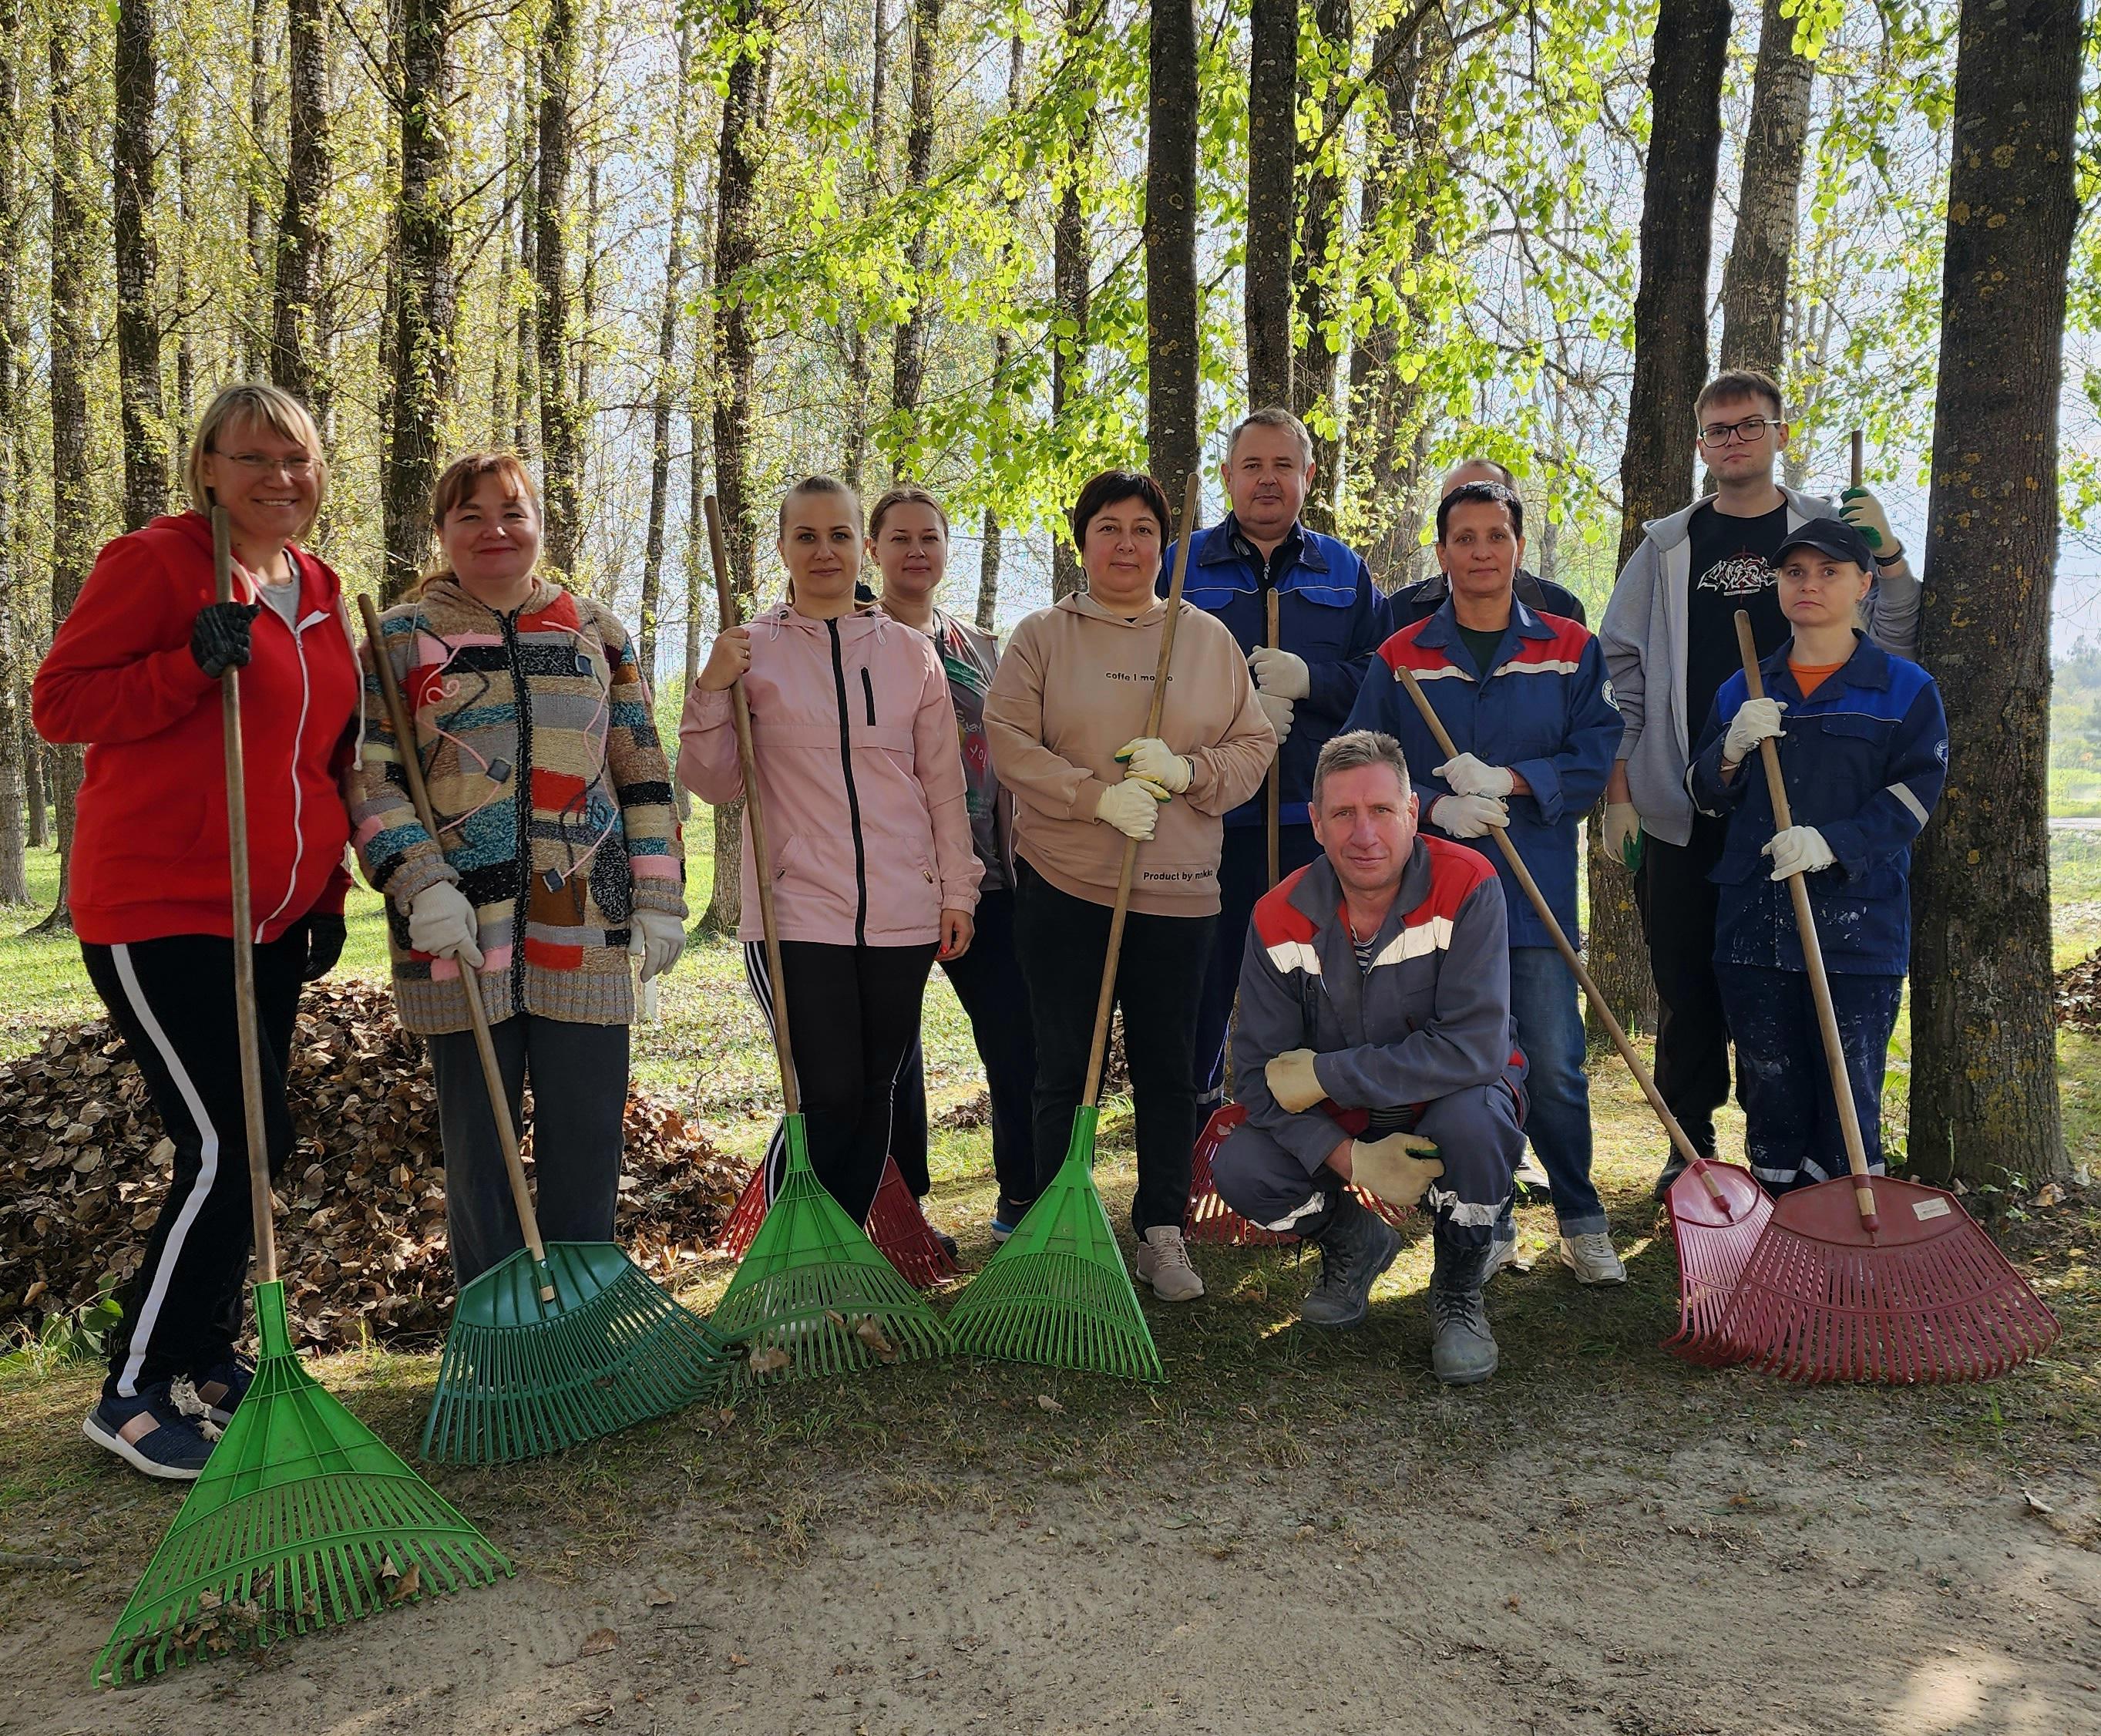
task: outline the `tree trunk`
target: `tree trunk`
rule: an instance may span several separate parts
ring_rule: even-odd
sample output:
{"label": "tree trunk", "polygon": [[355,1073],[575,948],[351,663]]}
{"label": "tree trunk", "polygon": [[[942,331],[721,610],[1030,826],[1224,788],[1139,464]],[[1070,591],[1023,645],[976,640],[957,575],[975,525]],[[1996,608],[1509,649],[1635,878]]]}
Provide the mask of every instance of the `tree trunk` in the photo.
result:
{"label": "tree trunk", "polygon": [[400,0],[398,55],[405,98],[399,113],[400,188],[396,217],[399,259],[383,500],[385,545],[384,595],[390,604],[413,590],[431,543],[427,510],[445,446],[454,385],[453,334],[458,296],[450,184],[453,153],[447,113],[454,94],[452,0]]}
{"label": "tree trunk", "polygon": [[581,538],[581,418],[570,368],[566,219],[572,140],[571,93],[577,62],[577,0],[551,0],[540,43],[535,278],[544,520],[544,559],[564,579],[573,576]]}
{"label": "tree trunk", "polygon": [[[183,235],[191,235],[196,218],[194,192],[195,125],[191,78],[186,69],[178,78],[175,150],[177,167],[177,219]],[[191,321],[184,320],[179,328],[176,347],[175,426],[171,451],[186,455],[196,418],[195,394],[197,370]],[[187,309],[190,305],[190,250],[186,246],[176,249],[174,299],[176,308]]]}
{"label": "tree trunk", "polygon": [[[702,455],[709,425],[708,373],[712,315],[705,305],[710,274],[705,228],[697,222],[692,303],[698,308],[693,333],[692,370],[686,400],[689,454],[684,572],[686,610],[683,653],[683,693],[690,693],[701,666],[701,650],[708,598],[712,593],[711,560],[706,538],[705,513],[707,471]],[[691,816],[691,793],[675,778],[675,798],[682,824]],[[705,197],[696,192],[693,201],[697,210],[705,207]]]}
{"label": "tree trunk", "polygon": [[[20,631],[20,602],[26,596],[30,576],[19,513],[28,477],[23,445],[22,361],[26,348],[20,255],[26,215],[20,152],[0,148],[0,905],[28,903],[24,807],[34,763],[24,710],[18,706],[21,678],[29,662],[29,636]],[[19,141],[25,134],[18,69],[24,47],[20,0],[0,0],[0,136]]]}
{"label": "tree trunk", "polygon": [[[1618,560],[1623,567],[1644,535],[1644,521],[1680,508],[1688,498],[1692,457],[1693,404],[1707,370],[1706,315],[1713,211],[1721,134],[1720,92],[1732,22],[1729,0],[1677,0],[1658,11],[1651,78],[1652,121],[1639,237],[1640,267],[1634,313],[1635,357],[1621,476],[1623,515]],[[1610,1005],[1630,1023],[1652,1028],[1654,998],[1629,875],[1602,849],[1603,827],[1594,820],[1589,832],[1589,964]]]}
{"label": "tree trunk", "polygon": [[[95,510],[87,392],[94,341],[91,294],[95,276],[90,255],[100,188],[90,185],[84,146],[88,135],[87,84],[92,64],[91,13],[65,7],[51,18],[48,51],[51,154],[49,382],[52,468],[52,548],[51,622],[54,634],[67,616],[89,572],[95,553]],[[52,781],[61,869],[57,899],[38,932],[64,931],[71,927],[68,900],[71,851],[82,762],[78,747],[55,749]]]}
{"label": "tree trunk", "polygon": [[267,0],[249,0],[248,135],[245,147],[245,228],[251,297],[239,308],[245,376],[250,379],[263,378],[268,345],[267,324],[272,264],[268,233],[268,153],[269,41]]}
{"label": "tree trunk", "polygon": [[684,274],[683,239],[688,176],[690,162],[691,28],[682,22],[675,36],[675,64],[677,82],[669,178],[669,201],[665,286],[659,312],[657,378],[652,394],[650,489],[641,590],[639,652],[645,677],[654,689],[671,461],[670,437],[679,321]]}
{"label": "tree trunk", "polygon": [[1931,1180],[2030,1187],[2068,1172],[2056,1080],[2047,804],[2052,603],[2059,525],[2058,433],[2070,248],[2079,213],[2076,184],[2081,28],[2079,0],[2037,0],[2012,8],[1993,0],[1963,0],[1960,11],[1941,330],[1920,652],[1940,686],[1951,729],[1947,793],[1919,844],[1915,867],[1909,1162]]}
{"label": "tree trunk", "polygon": [[1778,379],[1783,370],[1789,277],[1810,110],[1812,64],[1794,48],[1796,20],[1783,12],[1784,0],[1765,0],[1733,241],[1724,272],[1720,367],[1760,369]]}
{"label": "tree trunk", "polygon": [[1148,120],[1143,245],[1146,268],[1148,462],[1152,475],[1166,491],[1171,509],[1179,515],[1185,479],[1198,468],[1199,289],[1195,264],[1198,104],[1196,40],[1193,0],[1152,0],[1150,14]]}
{"label": "tree trunk", "polygon": [[26,791],[29,847],[39,850],[52,848],[53,839],[47,790],[48,779],[45,746],[31,727],[30,676],[36,640],[30,629],[26,610],[16,613],[15,643],[23,649],[19,664],[11,678],[14,683],[15,712],[20,720],[22,776]]}
{"label": "tree trunk", "polygon": [[[902,423],[897,433],[901,456],[900,476],[915,469],[910,454],[918,438],[916,414],[922,401],[929,322],[925,269],[927,224],[914,212],[905,248],[905,268],[912,296],[909,314],[896,332],[893,359],[893,404]],[[935,61],[940,24],[940,0],[914,0],[909,126],[907,134],[907,183],[909,196],[922,194],[930,178],[934,142]]]}
{"label": "tree trunk", "polygon": [[1250,408],[1290,405],[1292,400],[1291,307],[1297,137],[1298,15],[1297,0],[1252,0],[1250,20],[1247,215],[1244,278],[1244,317]]}
{"label": "tree trunk", "polygon": [[325,411],[325,392],[318,360],[326,344],[318,323],[325,241],[321,215],[330,173],[330,153],[327,16],[323,0],[287,0],[288,158],[277,241],[271,340],[271,374],[273,383],[307,404],[319,418]]}
{"label": "tree trunk", "polygon": [[536,116],[529,114],[522,123],[520,184],[517,235],[518,269],[524,279],[516,288],[515,424],[512,444],[520,454],[530,456],[537,450],[537,383],[534,288],[537,280],[534,238],[537,230],[538,172],[535,142],[537,136]]}
{"label": "tree trunk", "polygon": [[123,518],[126,531],[139,529],[165,510],[167,501],[168,453],[161,386],[157,246],[153,227],[154,143],[158,73],[152,0],[120,0],[116,10],[113,178],[117,329],[124,463]]}
{"label": "tree trunk", "polygon": [[[844,479],[858,491],[862,486],[870,419],[873,366],[869,336],[861,309],[850,308],[845,317],[849,326],[847,427],[842,467]],[[882,193],[888,82],[887,60],[891,29],[887,0],[874,0],[868,164],[862,191],[861,215],[865,223],[871,218]]]}
{"label": "tree trunk", "polygon": [[1303,334],[1292,372],[1292,408],[1307,423],[1313,437],[1316,471],[1301,516],[1307,526],[1326,534],[1334,531],[1341,452],[1335,403],[1340,339],[1338,281],[1342,266],[1342,98],[1349,71],[1354,27],[1351,0],[1313,0],[1327,90],[1316,115],[1316,138],[1305,148],[1302,164],[1305,189],[1294,269],[1294,294]]}
{"label": "tree trunk", "polygon": [[[1050,415],[1054,429],[1064,430],[1066,415],[1085,391],[1088,370],[1092,250],[1085,188],[1092,172],[1095,131],[1090,112],[1084,111],[1068,137],[1068,158],[1062,166],[1059,198],[1053,228],[1053,283],[1055,308]],[[1069,535],[1061,529],[1053,533],[1052,591],[1054,601],[1084,589],[1084,577]],[[1068,56],[1079,53],[1088,27],[1088,0],[1066,0],[1065,35]]]}

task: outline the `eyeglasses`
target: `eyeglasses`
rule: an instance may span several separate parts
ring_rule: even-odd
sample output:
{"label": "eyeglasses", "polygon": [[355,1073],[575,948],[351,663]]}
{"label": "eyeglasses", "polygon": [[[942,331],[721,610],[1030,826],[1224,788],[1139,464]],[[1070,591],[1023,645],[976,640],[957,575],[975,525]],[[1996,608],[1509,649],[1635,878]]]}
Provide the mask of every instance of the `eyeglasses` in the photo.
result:
{"label": "eyeglasses", "polygon": [[1767,429],[1785,427],[1785,423],[1779,418],[1754,416],[1732,424],[1715,423],[1705,426],[1700,431],[1702,442],[1711,446],[1725,446],[1734,442],[1753,444],[1763,438]]}
{"label": "eyeglasses", "polygon": [[214,454],[254,475],[260,476],[279,471],[294,480],[303,480],[311,476],[315,471],[315,462],[309,458],[283,458],[254,453],[223,454],[213,448]]}

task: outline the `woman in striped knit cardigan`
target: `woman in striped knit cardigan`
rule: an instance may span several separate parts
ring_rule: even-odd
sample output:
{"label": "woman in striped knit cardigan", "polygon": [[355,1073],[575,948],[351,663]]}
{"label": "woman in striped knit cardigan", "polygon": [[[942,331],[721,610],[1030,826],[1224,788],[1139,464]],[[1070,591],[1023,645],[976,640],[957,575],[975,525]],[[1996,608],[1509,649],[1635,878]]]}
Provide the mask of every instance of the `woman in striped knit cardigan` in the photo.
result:
{"label": "woman in striped knit cardigan", "polygon": [[647,681],[624,627],[608,610],[535,573],[542,520],[530,477],[513,454],[475,454],[456,461],[438,480],[431,511],[440,557],[416,598],[383,616],[383,644],[414,719],[418,751],[441,836],[434,840],[417,820],[376,673],[365,676],[365,745],[352,796],[355,841],[369,882],[387,897],[395,989],[402,1022],[428,1040],[439,1100],[452,1257],[462,1286],[523,1245],[458,976],[462,965],[476,972],[515,1123],[529,1076],[534,1088],[538,1215],[548,1240],[610,1241],[621,1164],[633,1000],[630,953],[641,955],[644,981],[670,968],[683,946],[683,857],[666,758],[656,731]]}

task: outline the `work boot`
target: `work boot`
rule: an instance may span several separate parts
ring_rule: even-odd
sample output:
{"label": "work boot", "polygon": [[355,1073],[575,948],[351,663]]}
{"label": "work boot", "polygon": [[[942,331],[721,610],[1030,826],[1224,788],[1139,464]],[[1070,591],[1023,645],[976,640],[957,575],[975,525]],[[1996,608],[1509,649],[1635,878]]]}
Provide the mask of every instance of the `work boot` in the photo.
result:
{"label": "work boot", "polygon": [[1458,1244],[1441,1218],[1433,1226],[1434,1265],[1427,1295],[1433,1328],[1432,1370],[1440,1382],[1451,1385],[1475,1384],[1488,1379],[1497,1369],[1499,1357],[1485,1309],[1483,1282],[1491,1250],[1486,1243],[1471,1247]]}
{"label": "work boot", "polygon": [[1138,1280],[1150,1285],[1157,1300],[1170,1302],[1191,1301],[1203,1297],[1205,1292],[1202,1279],[1192,1264],[1180,1228],[1170,1224],[1157,1224],[1147,1229],[1138,1247],[1136,1263]]}
{"label": "work boot", "polygon": [[1393,1264],[1402,1243],[1399,1233],[1377,1213],[1369,1209],[1346,1189],[1338,1189],[1336,1202],[1322,1228],[1307,1238],[1320,1250],[1321,1278],[1302,1304],[1300,1319],[1308,1324],[1334,1330],[1360,1326],[1368,1317],[1369,1292],[1377,1279]]}

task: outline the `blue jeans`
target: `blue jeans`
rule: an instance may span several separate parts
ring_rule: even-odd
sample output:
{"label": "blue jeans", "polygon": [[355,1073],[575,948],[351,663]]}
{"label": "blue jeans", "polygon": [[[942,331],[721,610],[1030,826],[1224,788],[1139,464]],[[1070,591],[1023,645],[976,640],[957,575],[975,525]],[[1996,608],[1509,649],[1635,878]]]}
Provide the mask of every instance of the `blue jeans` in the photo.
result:
{"label": "blue jeans", "polygon": [[[1606,1214],[1591,1180],[1592,1131],[1585,1060],[1586,1036],[1576,981],[1557,951],[1550,947],[1513,947],[1509,954],[1511,1011],[1519,1045],[1528,1058],[1526,1135],[1547,1175],[1560,1233],[1566,1237],[1604,1232],[1609,1228]],[[1497,1227],[1497,1239],[1509,1240],[1515,1233],[1508,1211]]]}

